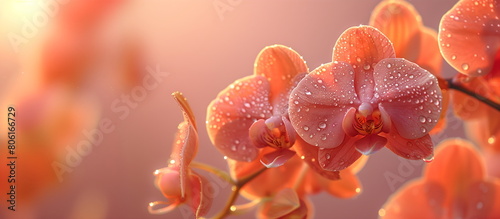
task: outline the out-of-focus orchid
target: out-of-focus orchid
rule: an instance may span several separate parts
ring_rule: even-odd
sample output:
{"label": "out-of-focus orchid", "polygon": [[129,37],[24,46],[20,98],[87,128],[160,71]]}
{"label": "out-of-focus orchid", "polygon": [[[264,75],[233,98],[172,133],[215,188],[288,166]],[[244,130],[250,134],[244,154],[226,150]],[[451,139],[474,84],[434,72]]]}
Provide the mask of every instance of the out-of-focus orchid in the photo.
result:
{"label": "out-of-focus orchid", "polygon": [[[369,24],[381,31],[393,44],[396,57],[403,58],[415,63],[437,76],[441,76],[442,57],[439,50],[436,31],[423,25],[421,17],[415,8],[409,3],[403,0],[385,0],[378,4],[372,13]],[[443,99],[443,109],[437,124],[431,131],[430,134],[436,133],[443,130],[446,124],[446,111],[449,100],[449,96],[446,87],[439,80]]]}
{"label": "out-of-focus orchid", "polygon": [[305,62],[299,54],[290,48],[279,45],[265,47],[259,54],[255,62],[254,74],[236,81],[219,93],[215,100],[210,103],[207,114],[207,128],[209,136],[212,142],[223,154],[232,159],[249,162],[255,160],[259,155],[260,148],[269,147],[274,149],[261,158],[262,163],[268,167],[274,167],[279,166],[295,155],[294,151],[289,149],[294,145],[296,133],[290,123],[287,115],[289,93],[296,84],[308,70]]}
{"label": "out-of-focus orchid", "polygon": [[491,178],[487,178],[485,173],[484,164],[479,154],[469,142],[459,139],[450,139],[443,142],[439,145],[436,153],[435,160],[424,169],[423,177],[411,182],[404,186],[390,198],[379,212],[380,218],[496,218],[500,218],[500,181]]}
{"label": "out-of-focus orchid", "polygon": [[[202,176],[191,170],[189,166],[196,154],[198,149],[198,137],[195,119],[190,107],[185,98],[180,92],[173,92],[173,96],[180,106],[183,112],[184,117],[184,121],[179,124],[173,146],[173,150],[170,157],[169,165],[167,167],[154,171],[156,178],[155,185],[169,201],[167,202],[159,201],[150,203],[148,209],[150,213],[159,214],[169,212],[182,204],[186,204],[191,207],[196,217],[205,215],[208,211],[211,205],[213,196],[203,196],[208,188],[208,181]],[[158,205],[168,205],[159,209],[154,209]]]}
{"label": "out-of-focus orchid", "polygon": [[442,95],[435,76],[413,63],[401,58],[396,58],[391,42],[378,30],[369,26],[360,26],[347,29],[337,41],[333,51],[333,62],[322,65],[302,79],[290,95],[289,110],[290,121],[301,138],[309,144],[319,147],[317,158],[322,168],[333,171],[345,169],[363,154],[369,155],[385,146],[406,159],[431,159],[433,155],[433,145],[428,133],[436,124],[441,112]]}
{"label": "out-of-focus orchid", "polygon": [[[14,89],[9,92],[8,98],[2,101],[5,106],[12,106],[15,110],[10,112],[16,116],[11,116],[15,124],[16,141],[17,145],[14,156],[22,157],[22,162],[16,162],[17,169],[22,170],[16,172],[16,187],[20,192],[16,196],[19,203],[28,205],[34,200],[45,190],[52,187],[59,180],[60,182],[63,172],[59,166],[53,164],[65,159],[68,150],[77,150],[69,146],[75,145],[81,134],[81,130],[92,128],[97,124],[98,112],[95,102],[89,100],[82,95],[76,95],[61,87],[57,86],[50,87],[31,84],[28,88],[18,84],[23,90]],[[1,180],[0,185],[3,193],[8,187],[8,180]],[[5,164],[0,167],[2,173],[8,173],[10,167]],[[1,128],[8,131],[7,123],[2,123]],[[0,161],[7,163],[7,156],[3,156]],[[0,137],[2,141],[7,142],[7,135]]]}

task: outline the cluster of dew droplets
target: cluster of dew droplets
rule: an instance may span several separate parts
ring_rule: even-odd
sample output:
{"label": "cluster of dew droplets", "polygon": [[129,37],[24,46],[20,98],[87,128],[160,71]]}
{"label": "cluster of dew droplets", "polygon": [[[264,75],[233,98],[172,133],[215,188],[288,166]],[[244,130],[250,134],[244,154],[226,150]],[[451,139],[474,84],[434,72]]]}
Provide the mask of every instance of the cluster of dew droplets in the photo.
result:
{"label": "cluster of dew droplets", "polygon": [[[442,97],[439,93],[437,83],[434,76],[428,72],[422,69],[418,70],[418,66],[406,66],[402,60],[399,60],[400,64],[396,63],[392,63],[383,60],[381,63],[387,70],[388,76],[383,78],[382,84],[375,87],[375,93],[371,103],[375,105],[379,101],[395,102],[403,104],[411,104],[416,112],[419,112],[418,120],[421,124],[420,131],[423,133],[427,133],[430,131],[428,127],[432,127],[438,122],[438,118],[441,112],[440,104],[441,104]],[[429,77],[423,85],[413,85],[416,78],[421,78],[423,77]],[[436,87],[436,89],[429,90],[427,89],[432,86]],[[381,74],[381,72],[374,72],[374,74]],[[383,85],[383,89],[378,88]],[[412,117],[408,116],[409,121]]]}
{"label": "cluster of dew droplets", "polygon": [[[346,85],[336,85],[342,82],[334,76],[332,71],[329,70],[328,66],[322,65],[303,79],[300,86],[291,96],[291,108],[297,116],[297,121],[305,121],[298,124],[301,124],[297,127],[300,136],[305,139],[312,139],[316,137],[322,141],[327,141],[332,135],[327,128],[338,126],[337,122],[327,120],[330,115],[322,115],[316,118],[310,118],[310,114],[311,108],[322,107],[332,108],[332,112],[342,113],[346,111],[346,108],[350,107],[355,103],[354,99],[348,99],[353,97],[357,100],[357,95],[354,91],[353,83],[351,89],[344,88],[342,89],[330,89],[344,86]],[[345,67],[345,64],[341,65],[337,62],[333,62],[333,70],[338,70]],[[347,74],[354,74],[352,68]],[[315,124],[311,124],[311,121],[319,121]],[[346,74],[344,71],[342,74]],[[317,142],[315,145],[318,146]]]}
{"label": "cluster of dew droplets", "polygon": [[[269,103],[268,91],[261,89],[255,86],[259,86],[264,83],[262,79],[258,79],[255,83],[248,83],[248,81],[236,81],[228,87],[225,93],[221,95],[216,99],[216,103],[211,106],[211,117],[205,122],[209,125],[208,127],[212,129],[218,129],[223,126],[233,118],[237,119],[244,118],[256,121],[259,119],[265,119],[271,115],[273,108]],[[256,94],[249,96],[244,96],[238,95],[238,93],[249,90],[253,90]],[[224,105],[224,108],[237,108],[237,111],[225,112],[219,107]]]}
{"label": "cluster of dew droplets", "polygon": [[[460,63],[459,62],[457,67],[464,71],[472,70],[479,74],[484,74],[482,66],[486,66],[488,61],[487,54],[495,54],[498,47],[492,48],[489,40],[484,40],[481,34],[494,35],[498,35],[500,32],[500,20],[497,12],[497,8],[493,3],[486,1],[463,1],[455,6],[448,15],[445,15],[445,20],[450,24],[450,28],[447,29],[445,24],[441,29],[440,46],[446,50],[451,47],[463,46],[454,43],[471,42],[469,41],[476,42],[471,50],[470,54],[463,54],[468,57],[460,57],[456,54],[445,54],[453,63],[458,59],[464,62]],[[458,32],[463,32],[469,30],[477,33],[475,34],[461,34]],[[485,51],[486,54],[482,54],[475,53],[474,50],[480,52]],[[481,63],[472,65],[468,62],[477,63]],[[484,44],[484,49],[480,47]],[[453,34],[452,32],[457,32],[457,34]]]}

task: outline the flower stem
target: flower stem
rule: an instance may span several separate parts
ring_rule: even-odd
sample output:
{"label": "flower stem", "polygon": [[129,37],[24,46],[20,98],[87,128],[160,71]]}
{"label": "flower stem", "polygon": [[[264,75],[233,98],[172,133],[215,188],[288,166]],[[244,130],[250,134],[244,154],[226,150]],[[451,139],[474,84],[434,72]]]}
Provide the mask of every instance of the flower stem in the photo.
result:
{"label": "flower stem", "polygon": [[500,104],[497,103],[487,98],[468,89],[458,83],[455,82],[457,81],[453,79],[455,78],[451,78],[446,80],[447,84],[449,89],[453,89],[461,92],[476,99],[481,102],[497,110],[498,111],[500,111]]}
{"label": "flower stem", "polygon": [[224,208],[215,216],[213,217],[216,219],[220,219],[225,217],[229,215],[232,211],[232,209],[233,205],[237,198],[242,187],[269,168],[264,167],[263,168],[248,176],[240,180],[237,180],[231,188],[232,192]]}

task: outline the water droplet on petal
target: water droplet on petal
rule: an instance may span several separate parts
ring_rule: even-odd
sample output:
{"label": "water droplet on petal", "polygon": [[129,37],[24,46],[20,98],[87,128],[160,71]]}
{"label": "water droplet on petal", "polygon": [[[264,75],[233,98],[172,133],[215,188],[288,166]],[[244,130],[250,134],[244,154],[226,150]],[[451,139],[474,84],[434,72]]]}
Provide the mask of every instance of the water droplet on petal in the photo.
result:
{"label": "water droplet on petal", "polygon": [[305,93],[306,95],[310,95],[313,94],[309,91],[306,91]]}
{"label": "water droplet on petal", "polygon": [[427,157],[423,158],[423,162],[424,161],[428,163],[433,161],[434,159],[434,155],[432,154]]}
{"label": "water droplet on petal", "polygon": [[304,131],[308,131],[309,129],[309,127],[307,126],[303,126]]}
{"label": "water droplet on petal", "polygon": [[423,116],[419,116],[419,120],[421,123],[425,123],[426,122],[426,118]]}
{"label": "water droplet on petal", "polygon": [[368,70],[372,67],[371,66],[367,64],[368,65],[364,65],[363,69],[364,67],[364,70]]}
{"label": "water droplet on petal", "polygon": [[422,133],[426,133],[427,131],[428,130],[424,127],[421,127],[421,131]]}
{"label": "water droplet on petal", "polygon": [[331,157],[331,155],[330,154],[326,154],[325,156],[327,160],[328,158],[328,161]]}
{"label": "water droplet on petal", "polygon": [[327,126],[325,122],[320,122],[318,127],[322,129],[326,128],[326,126]]}
{"label": "water droplet on petal", "polygon": [[461,66],[463,70],[467,71],[469,69],[469,65],[467,63],[463,63],[465,64],[461,64],[463,65]]}

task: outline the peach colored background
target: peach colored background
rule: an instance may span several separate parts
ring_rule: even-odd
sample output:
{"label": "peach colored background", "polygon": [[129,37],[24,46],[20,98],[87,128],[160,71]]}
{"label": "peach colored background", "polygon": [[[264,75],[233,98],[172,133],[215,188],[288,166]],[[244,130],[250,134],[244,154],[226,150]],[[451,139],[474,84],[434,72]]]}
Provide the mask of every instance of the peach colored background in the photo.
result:
{"label": "peach colored background", "polygon": [[[159,65],[160,70],[170,73],[124,120],[120,120],[117,114],[111,110],[110,103],[123,93],[107,83],[109,70],[105,65],[98,65],[98,76],[94,78],[93,93],[101,103],[102,117],[111,119],[116,127],[115,131],[104,136],[103,142],[92,151],[72,173],[64,175],[64,181],[56,187],[47,191],[37,202],[34,211],[35,218],[84,218],[76,206],[98,213],[102,211],[106,218],[182,218],[183,214],[178,210],[162,216],[150,215],[146,208],[149,201],[164,200],[161,194],[153,185],[153,171],[166,165],[177,125],[182,119],[181,112],[169,94],[175,91],[182,91],[188,99],[196,115],[200,130],[201,146],[196,160],[225,168],[225,163],[221,155],[210,143],[204,128],[206,105],[223,89],[233,81],[252,73],[254,60],[259,51],[267,45],[280,44],[290,46],[303,56],[311,70],[323,63],[331,61],[332,48],[337,38],[346,28],[356,25],[367,24],[372,10],[379,1],[365,0],[317,0],[313,1],[299,0],[232,0],[236,3],[233,7],[225,0],[151,0],[131,2],[103,23],[102,34],[103,49],[115,50],[114,42],[131,36],[140,40],[144,63],[141,71],[146,72],[145,67]],[[383,174],[389,172],[401,176],[406,182],[420,175],[423,161],[400,173],[403,162],[388,150],[384,149],[371,157],[359,175],[364,190],[358,197],[348,200],[343,200],[324,194],[312,196],[317,218],[375,218],[379,209],[392,192]],[[22,63],[9,44],[6,35],[10,31],[19,31],[20,26],[8,25],[0,29],[0,84],[5,85],[29,76],[29,71],[21,77]],[[425,25],[437,29],[440,18],[456,1],[450,0],[410,0],[421,14]],[[216,192],[214,208],[218,210],[227,198],[229,187],[224,184],[215,184],[221,190]],[[224,13],[221,20],[212,3],[217,1],[230,5],[232,10]],[[447,136],[461,135],[462,131],[459,123],[458,127],[448,130]],[[0,15],[0,22],[8,24],[10,18]],[[255,218],[253,213],[237,218]],[[445,70],[449,75],[453,71],[445,64]],[[8,87],[2,86],[0,92],[4,93]],[[403,185],[397,182],[396,187]]]}

